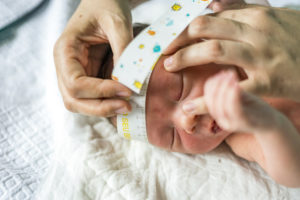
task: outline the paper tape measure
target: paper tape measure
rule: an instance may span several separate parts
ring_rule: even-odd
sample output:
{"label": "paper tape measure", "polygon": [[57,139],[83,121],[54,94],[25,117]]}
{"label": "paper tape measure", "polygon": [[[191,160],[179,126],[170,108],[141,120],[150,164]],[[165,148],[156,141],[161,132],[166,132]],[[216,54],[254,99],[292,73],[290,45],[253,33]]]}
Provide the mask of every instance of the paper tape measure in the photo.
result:
{"label": "paper tape measure", "polygon": [[143,31],[130,43],[121,56],[117,64],[114,68],[112,75],[113,80],[118,81],[137,93],[131,98],[132,108],[132,112],[127,115],[118,115],[117,120],[119,134],[128,139],[135,139],[143,141],[147,141],[145,103],[146,94],[149,78],[156,64],[162,53],[191,22],[195,18],[203,13],[212,0],[172,0],[171,5],[165,14]]}

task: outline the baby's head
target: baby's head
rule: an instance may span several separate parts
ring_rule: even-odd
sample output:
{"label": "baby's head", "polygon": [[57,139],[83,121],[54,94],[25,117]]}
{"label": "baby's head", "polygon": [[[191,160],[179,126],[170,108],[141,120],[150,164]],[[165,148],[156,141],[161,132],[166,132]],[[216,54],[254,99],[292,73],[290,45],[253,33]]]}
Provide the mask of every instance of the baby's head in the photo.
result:
{"label": "baby's head", "polygon": [[156,146],[178,152],[191,153],[204,153],[213,149],[221,143],[229,134],[219,128],[214,120],[208,115],[203,115],[194,117],[185,113],[182,109],[183,103],[187,101],[203,95],[203,89],[206,79],[220,71],[226,69],[234,69],[233,67],[211,64],[204,66],[197,66],[185,69],[177,73],[173,73],[167,72],[164,68],[163,63],[166,56],[162,56],[157,63],[150,78],[146,98],[146,123],[148,139],[150,143]]}
{"label": "baby's head", "polygon": [[[194,117],[189,116],[183,112],[182,107],[183,103],[196,97],[199,97],[203,95],[203,87],[207,78],[222,70],[231,68],[234,69],[234,67],[211,64],[204,66],[197,66],[185,69],[177,73],[170,73],[165,70],[163,64],[166,56],[162,56],[157,63],[150,78],[146,98],[146,124],[148,140],[151,144],[167,150],[186,153],[204,153],[210,151],[219,145],[229,134],[219,128],[213,119],[209,115],[205,115]],[[113,69],[112,54],[111,51],[103,68],[106,69],[102,76],[110,78]],[[141,26],[135,28],[136,33],[141,30]]]}

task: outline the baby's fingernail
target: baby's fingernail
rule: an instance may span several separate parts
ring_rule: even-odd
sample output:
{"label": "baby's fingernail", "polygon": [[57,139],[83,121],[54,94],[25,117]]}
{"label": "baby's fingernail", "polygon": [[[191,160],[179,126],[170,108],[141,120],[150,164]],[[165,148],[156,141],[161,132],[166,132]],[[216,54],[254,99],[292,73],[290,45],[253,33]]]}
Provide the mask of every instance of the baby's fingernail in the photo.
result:
{"label": "baby's fingernail", "polygon": [[126,114],[130,111],[125,107],[118,109],[114,112],[117,114]]}
{"label": "baby's fingernail", "polygon": [[173,62],[173,58],[171,57],[167,58],[164,62],[164,65],[167,70],[170,70],[172,67]]}
{"label": "baby's fingernail", "polygon": [[195,111],[196,107],[196,105],[194,103],[190,102],[183,105],[183,110],[187,113],[191,113]]}
{"label": "baby's fingernail", "polygon": [[117,93],[117,96],[122,97],[130,97],[131,93],[130,95],[130,92],[125,91],[121,91]]}

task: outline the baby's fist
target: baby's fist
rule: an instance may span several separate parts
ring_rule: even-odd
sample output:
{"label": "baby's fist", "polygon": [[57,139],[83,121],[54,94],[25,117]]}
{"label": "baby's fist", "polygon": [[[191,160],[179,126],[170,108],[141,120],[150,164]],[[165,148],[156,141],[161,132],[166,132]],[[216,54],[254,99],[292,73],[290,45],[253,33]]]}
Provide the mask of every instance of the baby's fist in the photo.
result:
{"label": "baby's fist", "polygon": [[259,98],[249,93],[245,92],[241,90],[237,76],[233,71],[229,71],[225,72],[224,71],[220,73],[207,80],[204,87],[204,99],[210,114],[216,121],[219,126],[226,131],[231,132],[238,132],[253,133],[265,130],[271,128],[275,120],[275,116],[279,113],[278,112],[262,100]]}

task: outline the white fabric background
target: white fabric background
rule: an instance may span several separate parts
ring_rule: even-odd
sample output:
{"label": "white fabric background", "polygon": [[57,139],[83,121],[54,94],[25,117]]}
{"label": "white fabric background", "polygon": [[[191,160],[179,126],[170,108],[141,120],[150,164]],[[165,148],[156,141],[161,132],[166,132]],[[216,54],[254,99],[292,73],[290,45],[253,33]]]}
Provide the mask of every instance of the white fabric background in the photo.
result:
{"label": "white fabric background", "polygon": [[300,4],[300,0],[269,0],[269,2],[270,2],[272,6],[280,7],[288,4]]}
{"label": "white fabric background", "polygon": [[[293,190],[277,185],[256,166],[235,157],[224,146],[210,154],[193,156],[165,152],[151,146],[136,142],[127,142],[114,135],[115,129],[109,125],[105,119],[89,118],[71,114],[64,110],[56,85],[55,74],[52,56],[53,45],[79,1],[75,0],[52,0],[46,2],[41,8],[22,21],[0,32],[0,192],[0,199],[32,199],[35,192],[49,166],[51,166],[48,176],[36,199],[189,199],[297,199],[300,195],[299,190]],[[135,21],[149,22],[154,19],[152,12],[145,12],[153,9],[157,13],[162,10],[162,0],[154,0],[157,2],[146,4],[134,12]],[[298,1],[273,1],[278,5],[285,2],[299,2]]]}

